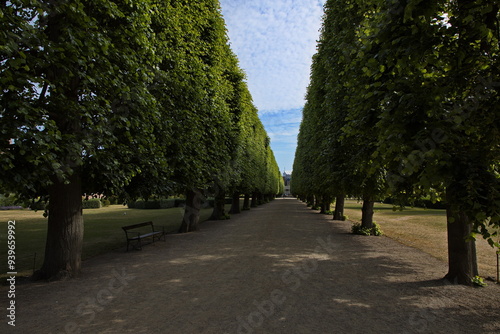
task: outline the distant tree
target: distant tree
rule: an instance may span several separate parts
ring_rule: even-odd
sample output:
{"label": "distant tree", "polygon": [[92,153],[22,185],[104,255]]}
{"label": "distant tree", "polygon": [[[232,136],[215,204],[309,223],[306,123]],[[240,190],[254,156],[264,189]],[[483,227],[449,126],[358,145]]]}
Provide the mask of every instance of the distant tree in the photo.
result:
{"label": "distant tree", "polygon": [[224,21],[221,15],[218,1],[207,0],[195,2],[174,1],[170,2],[154,1],[155,9],[152,26],[157,38],[157,47],[160,60],[157,73],[150,87],[159,104],[159,111],[165,121],[164,127],[168,128],[171,137],[167,137],[168,142],[164,143],[164,151],[173,170],[173,174],[167,182],[172,184],[175,192],[186,193],[186,208],[179,232],[198,231],[199,213],[201,203],[207,195],[205,191],[214,181],[219,173],[230,160],[229,152],[232,133],[232,120],[226,100],[232,85],[223,77],[228,56]]}
{"label": "distant tree", "polygon": [[[179,232],[187,232],[199,230],[199,212],[203,201],[210,196],[215,196],[215,206],[212,216],[213,220],[225,217],[224,205],[226,194],[238,191],[242,182],[254,183],[265,182],[265,158],[253,160],[252,175],[245,175],[249,162],[247,153],[262,150],[258,138],[265,133],[257,114],[236,57],[229,47],[224,22],[218,1],[205,0],[187,3],[182,1],[165,2],[159,1],[154,2],[156,9],[153,19],[153,29],[157,37],[157,53],[160,58],[159,70],[151,86],[152,91],[158,102],[161,115],[167,124],[163,124],[173,139],[163,144],[168,163],[172,167],[173,173],[166,181],[166,186],[171,185],[175,192],[186,193],[186,204],[184,216]],[[260,125],[259,134],[251,133]]]}
{"label": "distant tree", "polygon": [[[346,193],[363,199],[362,225],[371,229],[373,221],[373,202],[384,193],[383,169],[374,163],[370,156],[375,150],[377,139],[373,126],[376,121],[374,109],[379,103],[375,100],[359,100],[356,91],[361,84],[362,70],[355,62],[358,50],[361,46],[357,37],[363,20],[372,14],[367,5],[353,1],[348,3],[336,1],[330,1],[325,4],[325,16],[317,53],[314,57],[311,72],[311,79],[307,94],[307,100],[303,113],[303,121],[300,132],[296,159],[304,155],[294,166],[294,190],[299,182],[303,182],[308,196],[313,195],[324,202],[322,212],[335,196],[336,204],[335,219],[343,219],[343,201]],[[302,167],[310,170],[302,172]],[[361,117],[357,116],[361,113],[365,114]],[[307,142],[302,149],[305,140]]]}

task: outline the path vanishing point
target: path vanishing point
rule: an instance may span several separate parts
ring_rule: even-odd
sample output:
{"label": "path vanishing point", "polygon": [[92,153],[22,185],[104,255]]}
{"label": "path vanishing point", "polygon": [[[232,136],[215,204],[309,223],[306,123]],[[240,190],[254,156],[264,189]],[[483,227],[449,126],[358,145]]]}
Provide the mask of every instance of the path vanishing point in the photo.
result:
{"label": "path vanishing point", "polygon": [[[168,235],[166,242],[159,242],[143,247],[142,251],[125,252],[121,249],[83,262],[83,274],[76,279],[58,282],[22,284],[17,287],[16,302],[16,327],[7,326],[5,318],[0,327],[0,333],[211,333],[435,333],[500,333],[500,287],[493,284],[483,289],[446,284],[441,279],[446,273],[446,264],[420,251],[400,244],[387,237],[367,237],[349,234],[351,223],[331,220],[331,216],[321,215],[296,199],[285,197],[222,221],[210,221],[202,224],[200,233]],[[6,297],[2,286],[1,306]]]}

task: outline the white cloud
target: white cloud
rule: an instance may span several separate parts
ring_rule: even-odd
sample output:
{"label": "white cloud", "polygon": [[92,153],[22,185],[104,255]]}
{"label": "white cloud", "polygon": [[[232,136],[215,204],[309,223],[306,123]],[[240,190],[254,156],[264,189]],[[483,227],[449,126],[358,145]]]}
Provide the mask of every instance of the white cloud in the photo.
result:
{"label": "white cloud", "polygon": [[291,170],[294,156],[306,90],[309,83],[311,61],[315,52],[322,20],[324,0],[221,0],[221,6],[228,31],[232,50],[236,53],[240,62],[240,67],[246,72],[249,89],[262,121],[271,140],[271,145],[280,168]]}
{"label": "white cloud", "polygon": [[309,77],[311,60],[316,48],[316,42],[319,36],[324,0],[221,0],[222,13],[225,19],[232,48],[239,58],[241,67],[247,74],[248,85],[256,107],[263,113],[274,110],[299,108],[303,106],[306,89],[309,82]]}

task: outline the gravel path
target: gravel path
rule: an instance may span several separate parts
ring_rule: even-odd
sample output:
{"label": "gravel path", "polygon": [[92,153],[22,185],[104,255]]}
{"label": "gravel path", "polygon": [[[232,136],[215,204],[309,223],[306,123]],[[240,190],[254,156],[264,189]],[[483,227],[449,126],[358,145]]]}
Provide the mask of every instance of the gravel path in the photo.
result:
{"label": "gravel path", "polygon": [[[7,326],[5,318],[0,327],[1,333],[288,333],[500,333],[500,286],[492,284],[482,289],[445,284],[439,279],[446,274],[446,264],[422,252],[402,245],[386,237],[363,237],[349,234],[350,223],[333,221],[331,217],[318,214],[294,198],[277,200],[226,220],[201,224],[201,232],[179,235],[168,235],[166,243],[159,242],[144,247],[143,251],[124,252],[123,249],[83,262],[84,273],[77,279],[60,282],[27,284],[16,286],[16,327]],[[5,313],[6,287],[1,287],[0,304]]]}

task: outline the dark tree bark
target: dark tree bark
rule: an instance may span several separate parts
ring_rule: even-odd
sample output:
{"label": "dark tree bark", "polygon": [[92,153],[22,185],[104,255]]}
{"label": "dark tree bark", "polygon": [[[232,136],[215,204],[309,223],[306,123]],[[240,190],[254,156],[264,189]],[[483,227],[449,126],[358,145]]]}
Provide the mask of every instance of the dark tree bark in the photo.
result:
{"label": "dark tree bark", "polygon": [[331,199],[329,196],[323,195],[321,198],[321,209],[320,213],[325,214],[326,214],[330,211],[331,205]]}
{"label": "dark tree bark", "polygon": [[314,195],[308,195],[306,199],[307,206],[311,206],[311,208],[314,204]]}
{"label": "dark tree bark", "polygon": [[257,205],[261,205],[265,203],[265,199],[264,194],[260,193],[258,193],[257,201]]}
{"label": "dark tree bark", "polygon": [[243,211],[244,210],[250,210],[250,193],[249,195],[248,193],[244,195]]}
{"label": "dark tree bark", "polygon": [[77,276],[80,272],[81,268],[81,258],[83,242],[84,225],[82,211],[82,191],[80,175],[76,169],[69,179],[69,184],[54,177],[53,184],[49,189],[50,200],[49,202],[47,238],[46,242],[44,262],[40,270],[35,273],[34,279],[59,279],[73,277]]}
{"label": "dark tree bark", "polygon": [[362,213],[362,218],[361,223],[362,227],[371,229],[373,226],[374,203],[370,198],[364,198],[363,200]]}
{"label": "dark tree bark", "polygon": [[188,190],[186,193],[186,204],[183,219],[180,227],[178,231],[180,233],[185,233],[199,230],[199,224],[200,212],[202,201],[203,196],[199,190]]}
{"label": "dark tree bark", "polygon": [[336,199],[334,215],[333,216],[333,220],[343,220],[344,214],[344,200],[345,202],[344,196],[337,196]]}
{"label": "dark tree bark", "polygon": [[[62,166],[72,170],[72,174],[65,180],[56,176],[51,177],[52,185],[48,187],[49,199],[49,210],[47,235],[44,262],[40,270],[35,273],[34,279],[58,279],[77,276],[81,269],[81,257],[83,242],[83,234],[84,228],[82,210],[82,185],[80,169],[75,162],[76,157],[67,156],[60,161]],[[48,107],[50,119],[54,121],[61,133],[74,136],[82,133],[80,117],[78,111],[67,106],[73,103],[78,104],[80,79],[77,75],[68,75],[77,72],[76,68],[51,66],[47,72],[47,77],[50,82],[58,82],[65,78],[65,85],[61,85],[60,91],[51,90],[51,102]],[[56,43],[60,43],[61,35],[61,29],[65,24],[63,15],[52,11],[49,16],[46,32],[48,39]]]}
{"label": "dark tree bark", "polygon": [[232,196],[232,203],[231,208],[229,212],[231,214],[237,214],[241,212],[240,207],[240,193],[238,192],[234,192]]}
{"label": "dark tree bark", "polygon": [[216,192],[216,194],[214,200],[214,208],[211,215],[210,220],[219,220],[224,219],[226,218],[225,209],[225,192],[223,191],[219,188]]}
{"label": "dark tree bark", "polygon": [[253,208],[257,207],[259,203],[258,202],[259,195],[255,192],[252,194],[251,205],[252,209]]}
{"label": "dark tree bark", "polygon": [[456,196],[453,192],[455,190],[451,187],[447,189],[446,199],[447,201],[447,225],[448,247],[448,254],[449,270],[445,277],[449,281],[456,284],[472,285],[472,278],[478,274],[476,251],[475,241],[466,239],[470,236],[472,229],[472,225],[467,216],[459,207]]}
{"label": "dark tree bark", "polygon": [[317,210],[321,208],[321,200],[320,196],[316,195],[315,194],[313,203],[313,208],[311,209]]}
{"label": "dark tree bark", "polygon": [[263,203],[269,203],[271,200],[271,195],[269,194],[264,194],[263,197]]}

